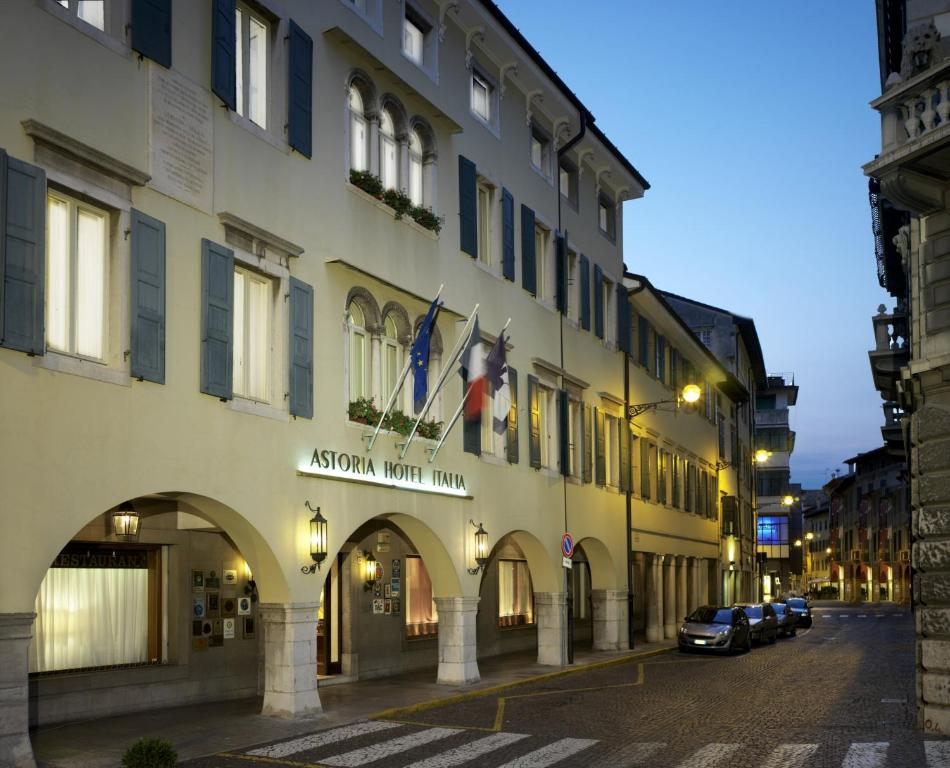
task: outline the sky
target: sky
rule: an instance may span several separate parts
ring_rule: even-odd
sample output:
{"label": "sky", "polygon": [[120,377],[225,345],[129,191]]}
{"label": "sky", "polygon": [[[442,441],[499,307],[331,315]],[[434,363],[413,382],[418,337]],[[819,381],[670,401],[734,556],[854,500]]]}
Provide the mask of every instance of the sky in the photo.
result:
{"label": "sky", "polygon": [[801,390],[789,420],[797,435],[791,463],[792,481],[819,488],[847,457],[881,446],[882,400],[873,386],[867,354],[874,344],[871,318],[880,303],[894,304],[877,283],[865,176],[860,168],[880,151],[880,122],[867,103],[880,94],[874,4],[871,0],[811,2],[604,0],[579,4],[565,0],[499,0],[500,7],[591,111],[598,125],[652,185],[644,197],[624,204],[624,258],[629,269],[645,274],[655,286],[754,318],[768,373],[792,373]]}

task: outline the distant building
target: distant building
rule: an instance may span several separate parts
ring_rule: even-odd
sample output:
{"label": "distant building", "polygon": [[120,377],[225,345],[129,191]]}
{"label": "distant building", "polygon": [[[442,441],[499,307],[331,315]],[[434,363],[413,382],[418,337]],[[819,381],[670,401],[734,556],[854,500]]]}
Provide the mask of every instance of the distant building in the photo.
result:
{"label": "distant building", "polygon": [[820,491],[803,491],[801,498],[801,504],[803,523],[803,552],[804,560],[803,583],[807,593],[824,598],[833,598],[838,596],[837,585],[831,583],[830,576],[831,551],[829,515],[830,509],[828,495]]}

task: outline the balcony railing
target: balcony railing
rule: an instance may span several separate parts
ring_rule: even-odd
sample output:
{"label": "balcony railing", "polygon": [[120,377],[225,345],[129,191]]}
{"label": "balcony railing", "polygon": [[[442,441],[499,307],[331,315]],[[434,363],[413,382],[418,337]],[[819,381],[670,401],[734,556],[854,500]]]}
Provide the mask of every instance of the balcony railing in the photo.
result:
{"label": "balcony railing", "polygon": [[789,408],[777,408],[779,409],[756,410],[755,421],[757,427],[768,426],[787,426],[789,422]]}
{"label": "balcony railing", "polygon": [[946,61],[888,89],[881,97],[872,102],[872,106],[880,112],[882,119],[882,148],[884,154],[890,153],[909,143],[913,142],[950,125],[950,61]]}
{"label": "balcony railing", "polygon": [[888,315],[884,304],[878,306],[878,314],[872,318],[875,338],[875,352],[898,352],[907,348],[907,322],[905,314],[897,312]]}

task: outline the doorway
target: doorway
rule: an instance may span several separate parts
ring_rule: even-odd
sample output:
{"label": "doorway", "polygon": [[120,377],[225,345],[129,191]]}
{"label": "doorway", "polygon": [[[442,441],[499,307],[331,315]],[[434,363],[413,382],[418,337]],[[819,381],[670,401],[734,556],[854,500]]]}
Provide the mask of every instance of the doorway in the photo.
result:
{"label": "doorway", "polygon": [[317,677],[327,677],[341,673],[340,651],[341,647],[341,627],[340,616],[341,594],[341,581],[339,577],[343,555],[339,553],[332,565],[323,585],[318,613],[317,632]]}

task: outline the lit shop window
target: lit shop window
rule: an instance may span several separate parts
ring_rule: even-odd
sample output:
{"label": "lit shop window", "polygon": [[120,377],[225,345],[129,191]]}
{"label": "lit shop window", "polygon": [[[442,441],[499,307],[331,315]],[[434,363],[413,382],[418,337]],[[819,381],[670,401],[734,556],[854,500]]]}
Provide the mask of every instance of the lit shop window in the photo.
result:
{"label": "lit shop window", "polygon": [[244,4],[239,4],[236,10],[236,93],[238,114],[245,116],[260,127],[266,128],[267,104],[267,47],[268,25],[262,18],[256,15]]}
{"label": "lit shop window", "polygon": [[422,559],[416,556],[406,556],[405,608],[407,637],[423,637],[438,634],[438,613],[436,605],[432,597],[432,587],[430,579]]}
{"label": "lit shop window", "polygon": [[533,609],[533,594],[531,580],[527,562],[520,560],[500,560],[498,564],[499,582],[499,626],[504,627],[534,624]]}
{"label": "lit shop window", "polygon": [[268,278],[241,268],[236,268],[234,276],[234,338],[233,361],[233,391],[235,395],[264,402],[268,401],[268,382],[273,284]]}

